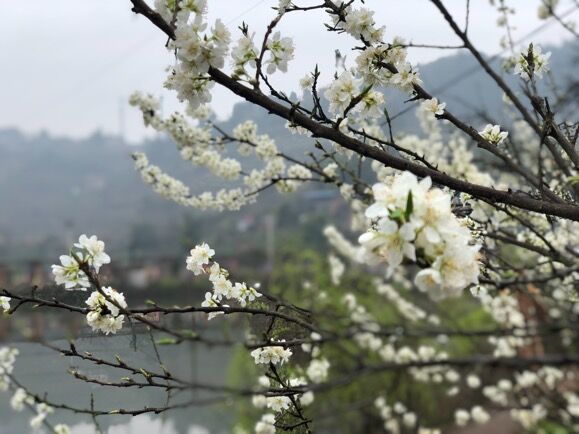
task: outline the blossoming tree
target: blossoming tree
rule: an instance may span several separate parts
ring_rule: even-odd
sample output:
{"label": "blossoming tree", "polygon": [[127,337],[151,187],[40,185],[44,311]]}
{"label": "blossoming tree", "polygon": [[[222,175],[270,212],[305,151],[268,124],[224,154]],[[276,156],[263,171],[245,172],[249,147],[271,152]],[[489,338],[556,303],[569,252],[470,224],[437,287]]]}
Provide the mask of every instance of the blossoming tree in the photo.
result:
{"label": "blossoming tree", "polygon": [[[105,382],[84,376],[85,381],[105,387],[155,387],[161,395],[174,388],[201,388],[224,398],[248,399],[260,413],[248,426],[237,425],[236,432],[343,432],[438,433],[452,425],[487,424],[494,413],[505,411],[529,433],[546,427],[549,422],[569,432],[579,430],[579,397],[577,387],[579,300],[576,293],[579,267],[579,165],[577,120],[564,118],[565,99],[554,101],[539,83],[549,72],[549,56],[532,44],[519,54],[510,36],[510,10],[505,1],[496,1],[500,26],[506,30],[505,46],[514,53],[504,64],[505,73],[520,75],[519,88],[513,89],[471,42],[468,31],[469,1],[465,1],[467,23],[459,23],[441,0],[430,0],[460,42],[503,94],[512,118],[510,128],[493,125],[471,125],[424,85],[406,50],[414,45],[401,39],[387,40],[373,12],[356,0],[280,1],[267,28],[259,34],[245,24],[233,33],[220,21],[207,23],[207,0],[156,0],[153,6],[142,0],[131,0],[132,9],[165,33],[176,60],[164,84],[185,104],[185,111],[162,116],[157,98],[137,91],[130,100],[142,113],[145,124],[172,137],[182,158],[231,183],[231,187],[193,195],[188,186],[151,164],[143,153],[134,153],[135,168],[157,193],[184,206],[221,211],[237,210],[254,202],[269,187],[286,194],[314,181],[337,189],[351,210],[349,231],[329,226],[323,231],[329,243],[327,289],[304,282],[302,296],[285,299],[263,287],[238,281],[218,262],[219,254],[201,239],[191,250],[183,265],[208,288],[200,305],[163,306],[151,300],[145,307],[131,305],[119,288],[102,285],[99,272],[111,262],[103,241],[83,235],[53,269],[55,283],[67,291],[87,291],[84,306],[3,289],[0,307],[11,316],[28,304],[84,315],[92,330],[108,335],[139,323],[176,344],[192,341],[201,346],[216,342],[193,331],[177,330],[149,319],[149,312],[175,316],[193,313],[218,322],[234,315],[266,320],[251,324],[242,344],[260,372],[253,387],[238,390],[225,385],[194,384],[163,369],[155,372],[117,360],[107,360],[77,350],[73,342],[68,348],[53,348],[64,356],[118,369],[119,382]],[[323,90],[318,83],[325,72],[315,67],[300,81],[303,97],[290,97],[271,83],[271,76],[287,72],[295,55],[291,35],[282,35],[276,26],[288,16],[322,11],[328,18],[320,30],[338,33],[351,40],[353,57]],[[17,350],[0,348],[0,389],[12,392],[12,408],[32,412],[31,426],[62,434],[70,429],[51,420],[54,408],[93,415],[159,413],[194,403],[169,402],[162,408],[83,408],[51,402],[50,396],[25,389],[13,373]],[[287,128],[312,146],[305,155],[282,153],[274,141],[249,120],[227,132],[210,117],[211,90],[217,85],[285,120]],[[425,135],[401,134],[393,129],[384,92],[392,87],[408,94],[409,102],[419,104],[418,116]],[[442,418],[421,413],[410,392],[405,400],[388,392],[402,377],[410,385],[428,385],[445,404]],[[348,408],[356,403],[380,423],[342,429],[328,422],[326,400]],[[448,314],[448,299],[462,299],[488,316],[488,326],[481,330],[460,327],[460,311]],[[577,34],[555,0],[543,0],[539,6],[539,17],[558,22],[576,39]],[[334,395],[342,386],[364,381],[364,400]],[[349,287],[346,277],[352,272],[365,275],[364,287]],[[466,339],[475,342],[467,354],[457,350],[456,341]],[[260,164],[246,169],[236,155],[253,157]],[[396,323],[383,321],[383,306],[395,312]],[[467,393],[474,405],[450,400]],[[541,351],[531,350],[540,341]]]}

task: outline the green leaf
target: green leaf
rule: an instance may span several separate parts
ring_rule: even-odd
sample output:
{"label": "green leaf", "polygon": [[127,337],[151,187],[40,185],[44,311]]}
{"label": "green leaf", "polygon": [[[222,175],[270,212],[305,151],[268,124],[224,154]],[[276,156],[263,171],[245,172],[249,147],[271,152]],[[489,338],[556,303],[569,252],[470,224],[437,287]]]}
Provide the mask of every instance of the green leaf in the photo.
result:
{"label": "green leaf", "polygon": [[411,214],[412,214],[413,210],[413,197],[411,189],[408,193],[406,204],[406,209],[404,215],[406,221],[408,221]]}
{"label": "green leaf", "polygon": [[165,337],[167,338],[161,338],[156,340],[155,343],[158,345],[173,345],[177,344],[177,340],[173,338]]}

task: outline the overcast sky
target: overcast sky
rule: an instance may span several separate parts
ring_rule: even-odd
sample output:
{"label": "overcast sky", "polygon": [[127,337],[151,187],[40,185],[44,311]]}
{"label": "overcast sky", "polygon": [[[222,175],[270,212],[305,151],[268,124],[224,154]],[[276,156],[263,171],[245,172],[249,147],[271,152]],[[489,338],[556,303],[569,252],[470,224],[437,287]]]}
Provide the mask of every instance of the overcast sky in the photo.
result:
{"label": "overcast sky", "polygon": [[[162,90],[166,67],[174,61],[164,47],[166,37],[145,19],[130,12],[130,0],[32,0],[17,2],[0,0],[0,51],[2,58],[0,72],[0,128],[16,127],[28,133],[46,130],[53,134],[80,137],[88,135],[98,129],[118,135],[122,125],[125,136],[133,142],[147,134],[138,115],[126,102],[131,92],[138,89],[163,96],[165,111],[177,107],[173,95]],[[297,81],[318,62],[327,79],[334,72],[334,49],[338,48],[345,52],[352,46],[352,39],[343,35],[330,34],[322,29],[327,19],[322,13],[293,13],[279,27],[282,33],[294,37],[297,53],[288,74],[277,73],[275,80],[287,90],[297,89]],[[438,11],[426,0],[367,0],[365,4],[376,11],[375,19],[386,27],[386,41],[397,35],[417,43],[452,44],[458,43]],[[275,13],[271,8],[278,0],[209,0],[209,21],[220,18],[233,30],[244,21],[260,35]],[[472,0],[470,36],[482,51],[491,54],[499,51],[500,32],[495,25],[497,13],[486,0]],[[542,25],[536,15],[538,0],[512,0],[507,3],[518,11],[514,19],[515,39]],[[560,44],[568,35],[557,25],[550,25],[531,40],[543,44]],[[215,90],[213,107],[221,117],[227,117],[237,99],[223,90]],[[453,52],[417,48],[411,50],[409,58],[414,62],[424,63]],[[445,0],[461,23],[464,18],[465,0]],[[571,0],[562,0],[560,11],[570,10]],[[310,0],[296,0],[297,4],[306,4]]]}

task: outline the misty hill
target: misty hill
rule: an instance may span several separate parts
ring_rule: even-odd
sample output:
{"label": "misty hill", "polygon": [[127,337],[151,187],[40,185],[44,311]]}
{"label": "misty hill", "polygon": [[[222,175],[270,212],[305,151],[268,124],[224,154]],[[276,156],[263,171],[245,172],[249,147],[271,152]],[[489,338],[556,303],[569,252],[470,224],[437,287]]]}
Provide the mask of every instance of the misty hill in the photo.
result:
{"label": "misty hill", "polygon": [[[82,140],[75,140],[43,134],[30,137],[11,129],[0,130],[0,202],[3,206],[0,212],[0,255],[13,245],[34,246],[40,250],[43,242],[48,245],[68,243],[71,236],[80,233],[98,233],[118,249],[127,244],[131,231],[137,227],[154,227],[167,234],[187,215],[195,214],[195,210],[187,210],[159,197],[143,184],[133,168],[130,153],[137,149],[147,152],[151,161],[170,173],[188,182],[194,192],[200,192],[215,186],[215,178],[207,175],[206,169],[196,169],[181,160],[173,145],[168,139],[160,137],[137,146],[130,146],[118,138],[97,133]],[[503,114],[502,96],[490,78],[476,68],[475,60],[465,54],[457,54],[419,67],[426,87],[448,104],[450,110],[481,126],[486,122],[480,115],[485,112],[495,119],[508,123]],[[294,155],[302,154],[308,142],[303,136],[291,135],[284,127],[285,122],[248,103],[240,103],[235,106],[231,118],[221,125],[227,130],[243,120],[252,119],[260,126],[260,132],[271,134],[284,151]],[[557,81],[566,82],[572,75],[574,60],[578,57],[572,45],[552,48],[551,64]],[[416,122],[412,109],[393,120],[394,131],[416,132]],[[388,106],[391,117],[407,108],[406,96],[389,91]],[[507,83],[516,86],[516,77],[506,74]]]}

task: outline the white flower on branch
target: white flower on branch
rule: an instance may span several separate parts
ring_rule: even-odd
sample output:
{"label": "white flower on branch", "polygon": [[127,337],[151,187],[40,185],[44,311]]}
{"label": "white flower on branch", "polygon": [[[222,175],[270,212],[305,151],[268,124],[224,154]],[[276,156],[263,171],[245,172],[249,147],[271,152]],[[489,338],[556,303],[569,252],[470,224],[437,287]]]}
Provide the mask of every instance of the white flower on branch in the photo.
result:
{"label": "white flower on branch", "polygon": [[444,110],[446,106],[446,103],[439,103],[438,99],[436,98],[431,98],[433,99],[425,100],[422,104],[422,108],[426,111],[431,113],[435,115],[440,115],[444,114]]}
{"label": "white flower on branch", "polygon": [[272,74],[278,70],[282,72],[287,72],[288,62],[294,58],[294,47],[293,40],[287,36],[282,38],[280,32],[275,32],[271,38],[267,42],[266,46],[270,53],[270,56],[266,63],[267,65],[267,73]]}
{"label": "white flower on branch", "polygon": [[123,294],[110,287],[102,287],[101,292],[97,291],[92,292],[90,296],[85,302],[89,307],[90,311],[86,316],[88,325],[95,331],[100,331],[106,334],[114,334],[122,328],[125,316],[121,314],[121,309],[127,309],[127,304]]}
{"label": "white flower on branch", "polygon": [[543,54],[541,47],[530,44],[526,52],[520,53],[515,64],[514,73],[521,76],[524,80],[529,80],[534,76],[542,78],[544,72],[549,70],[548,62],[551,55],[550,52]]}
{"label": "white flower on branch", "polygon": [[251,356],[253,357],[256,364],[264,364],[268,365],[271,363],[275,365],[277,364],[281,365],[289,361],[290,356],[291,357],[292,353],[291,349],[280,346],[268,346],[264,347],[258,348],[251,352]]}
{"label": "white flower on branch", "polygon": [[470,419],[470,414],[467,410],[461,409],[457,409],[454,414],[455,422],[456,425],[461,426],[465,426],[469,423]]}
{"label": "white flower on branch", "polygon": [[275,412],[280,412],[289,408],[291,404],[291,399],[287,396],[272,396],[266,398],[266,406]]}
{"label": "white flower on branch", "polygon": [[450,195],[437,188],[431,189],[431,181],[428,177],[420,181],[411,172],[405,172],[393,178],[389,184],[380,183],[373,186],[374,203],[367,208],[366,215],[372,222],[370,229],[359,237],[359,241],[370,260],[383,260],[388,264],[387,276],[391,276],[405,258],[416,262],[416,250],[420,251],[422,256],[430,265],[416,275],[415,284],[434,299],[458,296],[468,284],[478,282],[479,267],[478,260],[480,246],[474,244],[469,230],[462,225],[452,213]]}
{"label": "white flower on branch", "polygon": [[5,313],[9,311],[10,309],[10,304],[11,298],[9,297],[4,296],[0,296],[0,309]]}
{"label": "white flower on branch", "polygon": [[479,132],[482,138],[496,145],[500,145],[508,136],[508,132],[500,130],[500,125],[487,124],[483,130],[483,131]]}
{"label": "white flower on branch", "polygon": [[234,68],[233,75],[234,78],[249,76],[249,74],[246,68],[248,67],[255,68],[258,55],[257,47],[255,45],[253,41],[253,35],[243,35],[237,40],[237,45],[233,47],[231,52],[232,62]]}
{"label": "white flower on branch", "polygon": [[327,89],[324,94],[328,100],[330,105],[330,111],[335,114],[342,115],[352,100],[359,92],[358,84],[350,72],[344,71],[337,79],[333,81]]}
{"label": "white flower on branch", "polygon": [[319,359],[315,359],[311,361],[307,368],[306,373],[308,377],[312,382],[317,383],[321,383],[327,379],[330,366],[330,362],[324,358]]}
{"label": "white flower on branch", "polygon": [[79,242],[74,244],[75,247],[82,249],[86,252],[84,259],[98,272],[102,265],[110,263],[111,259],[109,255],[104,251],[105,247],[105,243],[97,238],[95,235],[88,237],[83,234],[79,238]]}
{"label": "white flower on branch", "polygon": [[43,423],[48,415],[54,412],[53,408],[47,404],[43,402],[36,405],[36,415],[30,421],[30,426],[34,429],[38,429]]}
{"label": "white flower on branch", "polygon": [[330,271],[332,283],[337,286],[340,284],[343,275],[345,271],[345,266],[343,262],[336,256],[332,254],[328,255],[328,260],[330,267]]}
{"label": "white flower on branch", "polygon": [[61,265],[52,265],[52,272],[57,285],[64,285],[66,290],[72,290],[77,289],[83,291],[90,287],[90,283],[86,274],[81,270],[78,262],[73,257],[66,255],[61,255],[60,258]]}
{"label": "white flower on branch", "polygon": [[271,413],[267,413],[262,416],[261,420],[256,423],[255,428],[255,434],[275,434],[276,430],[275,425],[276,420],[275,419],[275,415]]}
{"label": "white flower on branch", "polygon": [[338,15],[334,15],[334,23],[337,29],[340,29],[345,31],[352,36],[357,39],[372,43],[380,42],[383,36],[384,27],[376,27],[376,25],[373,17],[375,12],[366,8],[354,9],[349,7],[344,10],[345,18],[345,24]]}
{"label": "white flower on branch", "polygon": [[210,260],[214,256],[215,252],[207,243],[203,243],[200,245],[198,245],[194,248],[190,250],[190,255],[186,258],[187,269],[191,271],[196,275],[201,274],[204,270],[204,265],[209,264]]}
{"label": "white flower on branch", "polygon": [[109,255],[105,252],[105,243],[97,238],[95,235],[88,237],[83,233],[74,245],[78,250],[70,255],[61,255],[60,258],[61,265],[52,265],[52,272],[57,285],[64,285],[66,290],[72,290],[77,289],[83,291],[90,287],[89,279],[85,272],[81,269],[81,264],[85,263],[92,267],[97,274],[101,266],[110,263],[111,259]]}
{"label": "white flower on branch", "polygon": [[17,411],[21,411],[25,408],[25,404],[32,405],[34,404],[34,398],[27,393],[25,389],[19,387],[14,393],[11,399],[10,404],[13,410]]}
{"label": "white flower on branch", "polygon": [[57,434],[71,434],[71,430],[70,429],[67,425],[63,424],[57,424],[54,428],[54,433]]}

